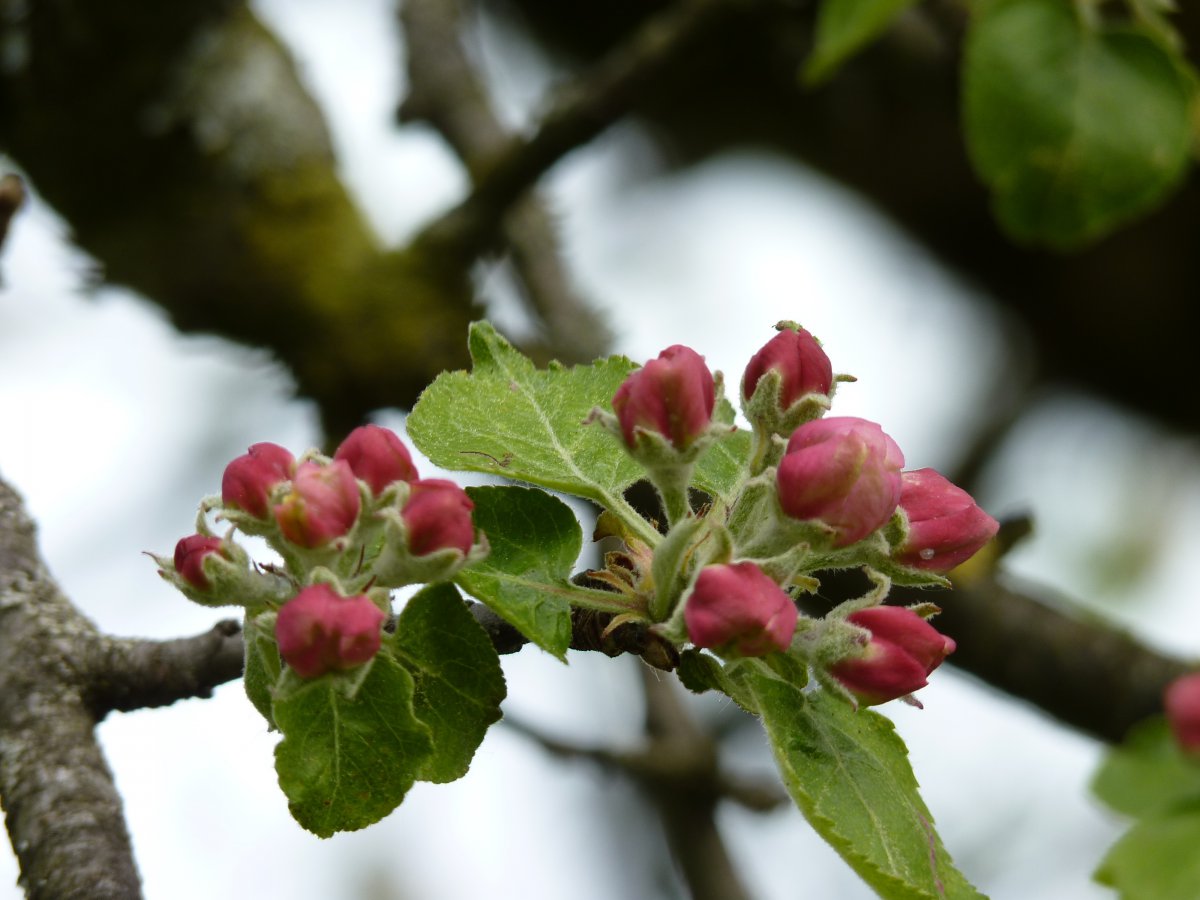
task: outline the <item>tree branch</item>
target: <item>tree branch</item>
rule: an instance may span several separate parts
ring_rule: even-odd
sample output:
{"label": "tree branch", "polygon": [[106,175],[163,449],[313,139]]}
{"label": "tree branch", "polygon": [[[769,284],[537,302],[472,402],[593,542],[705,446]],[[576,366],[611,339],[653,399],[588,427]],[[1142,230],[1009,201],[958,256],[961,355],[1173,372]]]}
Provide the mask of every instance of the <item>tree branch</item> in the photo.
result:
{"label": "tree branch", "polygon": [[1107,742],[1120,742],[1131,727],[1149,716],[1162,713],[1162,693],[1169,682],[1196,668],[1155,651],[1122,630],[1045,597],[1042,591],[1037,600],[1026,591],[988,576],[977,581],[957,581],[953,592],[893,591],[895,603],[933,601],[944,610],[935,621],[937,628],[957,641],[957,649],[948,662],[1008,694],[1034,704],[1060,722]]}
{"label": "tree branch", "polygon": [[552,738],[518,720],[506,716],[504,724],[538,743],[544,750],[563,760],[584,760],[629,777],[646,791],[661,819],[673,857],[678,862],[693,900],[740,900],[749,896],[738,876],[714,821],[716,806],[724,798],[764,813],[788,801],[776,783],[768,785],[731,776],[720,765],[713,737],[701,730],[683,707],[675,686],[648,666],[639,666],[646,700],[646,743],[632,750],[586,747]]}
{"label": "tree branch", "polygon": [[210,697],[214,687],[240,677],[244,667],[244,644],[239,623],[234,620],[222,620],[205,633],[192,637],[158,641],[102,637],[91,654],[88,666],[87,700],[98,720],[111,711],[125,711],[169,705],[181,699]]}
{"label": "tree branch", "polygon": [[[514,140],[493,110],[484,84],[461,42],[462,16],[459,0],[407,0],[400,6],[400,18],[406,35],[409,93],[397,112],[401,122],[424,120],[436,128],[465,164],[474,181],[479,182]],[[589,361],[606,353],[612,334],[602,317],[575,291],[564,264],[555,227],[544,200],[535,193],[520,199],[514,193],[493,206],[485,238],[444,241],[427,232],[417,239],[436,246],[449,245],[469,258],[478,254],[502,230],[530,312],[542,325],[546,347],[540,355],[552,355],[565,361]]]}
{"label": "tree branch", "polygon": [[26,194],[23,181],[20,177],[9,172],[0,179],[0,248],[4,246],[12,218],[24,203]]}
{"label": "tree branch", "polygon": [[[738,11],[753,6],[744,0],[684,0],[643,22],[637,30],[576,81],[559,89],[531,138],[503,138],[493,129],[485,130],[490,139],[468,163],[476,184],[471,195],[428,227],[423,234],[425,241],[480,248],[493,241],[498,222],[505,211],[567,153],[591,140],[632,109],[649,86],[667,70],[688,59],[694,48]],[[405,117],[425,108],[430,101],[419,94],[401,110]],[[442,0],[420,0],[419,6],[439,6]],[[476,91],[462,91],[468,97]],[[405,3],[406,10],[415,4]]]}
{"label": "tree branch", "polygon": [[34,527],[15,492],[0,479],[0,661],[0,789],[8,832],[21,867],[21,881],[31,900],[124,900],[142,896],[119,794],[93,733],[97,720],[86,699],[86,673],[79,664],[98,637],[95,627],[68,602],[51,578],[36,549]]}

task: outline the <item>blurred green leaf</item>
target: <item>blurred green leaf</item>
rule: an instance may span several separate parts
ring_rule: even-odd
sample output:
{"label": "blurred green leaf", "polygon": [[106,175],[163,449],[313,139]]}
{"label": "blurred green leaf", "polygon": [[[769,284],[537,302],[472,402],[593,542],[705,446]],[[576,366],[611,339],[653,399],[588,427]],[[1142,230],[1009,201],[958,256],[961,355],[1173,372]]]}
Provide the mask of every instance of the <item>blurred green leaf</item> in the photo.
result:
{"label": "blurred green leaf", "polygon": [[977,171],[992,190],[995,214],[1014,238],[1064,249],[1098,238],[1124,222],[1155,207],[1181,179],[1188,161],[1192,135],[1189,113],[1194,81],[1183,62],[1147,31],[1134,27],[1085,26],[1072,4],[1058,0],[988,0],[971,25],[964,58],[964,121],[968,146]]}
{"label": "blurred green leaf", "polygon": [[1117,842],[1105,857],[1095,875],[1097,881],[1116,889],[1121,900],[1195,900],[1200,894],[1200,810],[1200,799],[1183,806],[1155,814],[1137,823]]}
{"label": "blurred green leaf", "polygon": [[1155,717],[1132,730],[1123,743],[1110,751],[1093,781],[1092,789],[1096,796],[1116,811],[1132,816],[1143,816],[1189,799],[1200,800],[1200,762],[1186,757],[1178,748],[1163,717]]}
{"label": "blurred green leaf", "polygon": [[917,0],[823,0],[818,13],[814,48],[804,68],[804,80],[810,84],[816,84],[827,79],[852,55],[881,35],[900,11],[914,4]]}

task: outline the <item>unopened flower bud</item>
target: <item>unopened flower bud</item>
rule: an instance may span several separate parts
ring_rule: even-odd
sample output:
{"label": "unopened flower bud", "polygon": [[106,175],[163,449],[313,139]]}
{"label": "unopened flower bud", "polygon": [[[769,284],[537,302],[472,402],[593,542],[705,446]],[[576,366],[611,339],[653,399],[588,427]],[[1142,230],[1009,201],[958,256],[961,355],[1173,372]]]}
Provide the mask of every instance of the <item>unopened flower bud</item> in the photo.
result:
{"label": "unopened flower bud", "polygon": [[422,556],[444,549],[458,549],[464,554],[469,553],[474,542],[475,532],[471,512],[475,506],[463,489],[453,482],[445,479],[426,479],[413,482],[410,493],[401,513],[405,525],[409,550],[415,556]]}
{"label": "unopened flower bud", "polygon": [[910,609],[892,606],[876,606],[854,612],[847,617],[848,621],[870,631],[872,636],[862,655],[844,659],[830,667],[829,672],[865,705],[876,705],[910,694],[926,685],[928,676],[955,648],[955,642],[937,631],[924,619]]}
{"label": "unopened flower bud", "polygon": [[299,466],[292,481],[292,490],[274,510],[280,530],[289,541],[306,548],[320,547],[350,531],[358,517],[361,503],[358,483],[348,464],[342,460],[336,460],[327,465],[306,461]]}
{"label": "unopened flower bud", "polygon": [[343,460],[348,464],[356,477],[366,482],[374,495],[378,495],[389,485],[398,481],[411,482],[417,480],[418,474],[409,452],[398,436],[391,430],[375,425],[365,425],[354,429],[340,445],[334,455],[334,459]]}
{"label": "unopened flower bud", "polygon": [[689,347],[673,345],[627,377],[617,390],[612,402],[626,445],[633,449],[636,444],[636,428],[662,435],[678,450],[684,450],[706,431],[711,421],[715,402],[714,380],[702,357]]}
{"label": "unopened flower bud", "polygon": [[829,395],[833,384],[832,363],[815,338],[805,329],[782,328],[780,332],[765,345],[751,358],[744,372],[742,388],[745,399],[749,402],[763,374],[772,369],[779,373],[781,380],[780,406],[785,410],[802,397],[811,393]]}
{"label": "unopened flower bud", "polygon": [[174,566],[176,571],[187,583],[200,590],[208,590],[211,585],[203,569],[203,560],[208,555],[221,552],[222,542],[219,538],[195,534],[178,541],[174,553]]}
{"label": "unopened flower bud", "polygon": [[948,571],[971,557],[998,532],[998,522],[980,508],[970,494],[953,484],[933,469],[926,468],[902,473],[899,506],[905,512],[908,523],[908,538],[895,554],[896,561],[917,568],[938,571]]}
{"label": "unopened flower bud", "polygon": [[801,520],[818,520],[835,529],[834,545],[840,547],[855,543],[886,523],[896,509],[900,496],[903,455],[896,443],[875,423],[855,417],[828,417],[805,423],[792,434],[777,472],[777,488],[781,507],[788,516]]}
{"label": "unopened flower bud", "polygon": [[258,518],[267,518],[270,492],[278,484],[291,478],[295,465],[295,460],[291,453],[277,444],[264,442],[252,445],[246,454],[238,457],[228,464],[222,477],[222,499],[224,503],[235,506]]}
{"label": "unopened flower bud", "polygon": [[770,652],[786,650],[790,644],[797,624],[798,614],[795,604],[779,585],[752,563],[710,565],[702,570],[684,607],[684,619],[689,638],[698,647],[711,648],[730,647],[742,656],[760,656]]}
{"label": "unopened flower bud", "polygon": [[365,595],[343,598],[327,584],[316,584],[304,589],[280,608],[276,621],[275,632],[280,653],[286,663],[302,678],[313,678],[331,671],[347,670],[361,665],[374,657],[381,647],[381,627],[387,615]]}
{"label": "unopened flower bud", "polygon": [[1164,705],[1169,726],[1179,747],[1187,753],[1200,756],[1200,673],[1193,673],[1179,678],[1168,685],[1164,693]]}

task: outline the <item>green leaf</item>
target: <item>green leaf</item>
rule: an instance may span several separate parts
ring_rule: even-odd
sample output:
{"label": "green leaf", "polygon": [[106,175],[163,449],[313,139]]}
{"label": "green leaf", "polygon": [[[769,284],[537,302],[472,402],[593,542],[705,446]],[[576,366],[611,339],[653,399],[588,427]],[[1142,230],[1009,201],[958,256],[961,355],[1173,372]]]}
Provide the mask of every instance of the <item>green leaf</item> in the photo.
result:
{"label": "green leaf", "polygon": [[269,613],[253,617],[247,612],[243,626],[245,657],[243,681],[247,696],[258,711],[263,715],[271,729],[276,729],[272,711],[272,692],[279,679],[282,666],[273,633],[274,615]]}
{"label": "green leaf", "polygon": [[554,362],[547,370],[539,370],[484,321],[472,324],[468,341],[474,369],[441,374],[420,397],[406,424],[416,446],[438,465],[451,469],[487,472],[592,499],[643,529],[648,543],[657,540],[653,530],[626,503],[621,493],[644,473],[604,427],[583,424],[594,407],[608,408],[618,387],[635,366],[625,357],[610,357],[586,366],[565,367]]}
{"label": "green leaf", "polygon": [[907,751],[888,719],[868,709],[855,709],[824,692],[802,693],[784,682],[753,673],[747,678],[790,795],[810,823],[875,891],[890,900],[917,898],[973,898],[981,896],[957,871],[935,831],[932,817],[921,799],[907,759]]}
{"label": "green leaf", "polygon": [[[751,443],[751,433],[741,429],[731,431],[713,443],[698,460],[692,475],[691,485],[728,504],[732,503],[746,476]],[[735,418],[735,411],[727,398],[721,397],[716,405],[714,420],[731,426]]]}
{"label": "green leaf", "polygon": [[400,615],[391,645],[399,662],[409,671],[415,681],[414,710],[417,717],[432,729],[433,751],[417,775],[422,780],[443,783],[463,777],[488,727],[501,717],[500,706],[507,692],[498,657],[484,629],[476,621],[452,584],[430,585],[411,598]]}
{"label": "green leaf", "polygon": [[993,191],[995,213],[1014,238],[1066,249],[1099,237],[1158,204],[1184,174],[1191,142],[1189,111],[1193,82],[1183,62],[1145,31],[1132,27],[1086,27],[1065,0],[990,0],[971,26],[964,59],[965,126],[969,148],[976,170]]}
{"label": "green leaf", "polygon": [[1200,808],[1200,800],[1154,815],[1136,824],[1111,848],[1095,874],[1096,880],[1117,890],[1121,900],[1194,900],[1200,893]]}
{"label": "green leaf", "polygon": [[845,60],[882,34],[900,11],[914,4],[915,0],[822,0],[816,27],[815,45],[804,70],[805,82],[815,84],[827,79]]}
{"label": "green leaf", "polygon": [[1132,730],[1121,745],[1111,750],[1093,781],[1092,789],[1096,796],[1116,811],[1132,816],[1143,816],[1188,799],[1200,799],[1200,762],[1187,758],[1178,748],[1163,717],[1154,717]]}
{"label": "green leaf", "polygon": [[274,704],[274,719],[285,736],[275,751],[280,786],[288,798],[290,811],[302,827],[322,837],[365,827],[383,818],[400,803],[432,752],[431,730],[415,717],[413,709],[414,680],[402,666],[385,651],[366,664],[347,673],[328,674],[305,682],[289,671]]}
{"label": "green leaf", "polygon": [[731,698],[745,711],[755,715],[758,711],[754,699],[745,684],[746,680],[744,674],[738,671],[737,665],[726,667],[715,657],[690,647],[681,654],[676,673],[683,685],[689,690],[695,693],[703,693],[709,690],[718,690]]}
{"label": "green leaf", "polygon": [[491,550],[488,557],[460,572],[456,580],[467,592],[481,600],[533,642],[562,660],[569,645],[572,631],[569,598],[582,591],[568,581],[583,540],[579,523],[567,504],[539,490],[515,487],[473,487],[466,490],[475,504],[474,523],[487,535]]}

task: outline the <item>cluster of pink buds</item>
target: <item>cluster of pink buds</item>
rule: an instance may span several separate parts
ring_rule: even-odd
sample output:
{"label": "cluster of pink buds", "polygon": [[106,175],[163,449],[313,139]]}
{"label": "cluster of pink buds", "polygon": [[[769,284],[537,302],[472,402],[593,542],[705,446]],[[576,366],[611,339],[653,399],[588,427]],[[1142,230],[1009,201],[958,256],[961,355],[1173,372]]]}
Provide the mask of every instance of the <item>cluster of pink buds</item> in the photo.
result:
{"label": "cluster of pink buds", "polygon": [[[693,541],[699,550],[682,562],[692,566],[690,582],[663,628],[724,656],[749,657],[785,652],[802,654],[864,705],[911,695],[955,647],[925,620],[931,611],[879,606],[887,589],[837,620],[848,624],[825,628],[800,615],[789,590],[817,583],[806,572],[863,565],[884,584],[892,574],[911,584],[947,584],[940,574],[958,566],[994,537],[999,525],[965,492],[931,469],[904,471],[905,455],[877,423],[854,417],[825,417],[838,381],[853,380],[836,374],[817,338],[794,323],[780,323],[777,335],[751,357],[741,380],[742,406],[752,426],[749,471],[739,490],[710,509],[708,538]],[[709,444],[730,432],[712,417],[720,382],[694,350],[676,344],[626,377],[612,400],[615,420],[594,411],[643,467],[662,497],[671,530],[695,515],[684,502],[694,466]],[[798,622],[804,622],[803,639],[797,635]]]}
{"label": "cluster of pink buds", "polygon": [[[298,461],[287,449],[271,443],[258,443],[228,464],[223,474],[221,500],[207,500],[198,523],[202,531],[179,540],[172,560],[158,559],[163,573],[191,598],[207,605],[240,604],[253,613],[278,611],[274,629],[282,658],[302,678],[360,666],[378,651],[384,611],[387,589],[417,582],[444,580],[487,551],[485,544],[477,543],[470,499],[460,486],[444,479],[421,479],[407,448],[395,433],[376,425],[355,428],[330,459],[311,452]],[[255,567],[232,533],[220,538],[208,532],[203,513],[214,509],[242,532],[263,536],[284,560],[284,566]]]}

